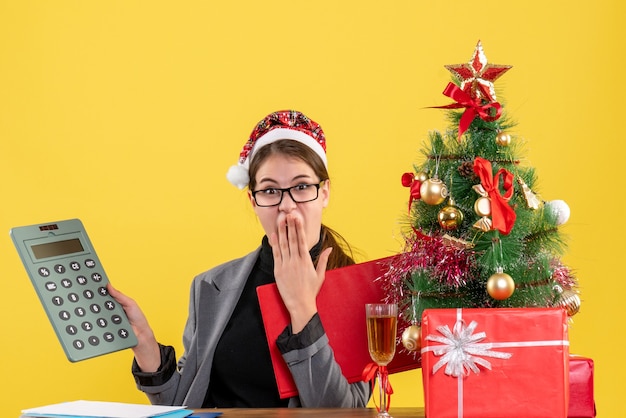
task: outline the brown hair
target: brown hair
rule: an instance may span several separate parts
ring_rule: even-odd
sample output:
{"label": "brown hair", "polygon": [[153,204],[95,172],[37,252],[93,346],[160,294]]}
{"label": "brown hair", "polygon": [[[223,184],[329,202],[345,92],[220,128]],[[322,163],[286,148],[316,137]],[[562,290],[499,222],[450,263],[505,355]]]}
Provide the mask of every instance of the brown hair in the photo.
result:
{"label": "brown hair", "polygon": [[[269,156],[278,154],[298,159],[308,164],[319,178],[321,182],[329,179],[328,171],[322,160],[312,149],[298,141],[292,140],[284,139],[275,141],[258,149],[250,162],[249,171],[249,190],[254,190],[256,183],[256,174],[260,166]],[[333,248],[328,261],[327,270],[354,264],[353,253],[352,249],[348,242],[338,233],[332,229],[322,224],[321,229],[321,251],[329,247]],[[313,264],[317,264],[317,259],[315,259]]]}

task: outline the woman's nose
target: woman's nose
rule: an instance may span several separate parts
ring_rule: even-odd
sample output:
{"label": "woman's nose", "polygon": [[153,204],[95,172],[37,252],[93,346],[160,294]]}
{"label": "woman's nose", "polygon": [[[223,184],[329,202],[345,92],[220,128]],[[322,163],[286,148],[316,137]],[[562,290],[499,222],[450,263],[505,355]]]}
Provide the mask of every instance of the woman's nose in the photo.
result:
{"label": "woman's nose", "polygon": [[282,200],[279,206],[279,209],[283,211],[288,212],[296,208],[297,204],[293,199],[290,193],[285,191],[286,192],[283,192]]}

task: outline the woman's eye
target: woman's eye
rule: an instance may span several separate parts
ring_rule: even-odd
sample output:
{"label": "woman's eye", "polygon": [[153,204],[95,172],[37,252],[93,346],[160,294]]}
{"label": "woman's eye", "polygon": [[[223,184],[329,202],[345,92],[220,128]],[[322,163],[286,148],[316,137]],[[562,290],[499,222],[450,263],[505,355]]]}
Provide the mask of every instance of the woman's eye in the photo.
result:
{"label": "woman's eye", "polygon": [[269,188],[269,189],[262,190],[262,193],[267,195],[271,195],[279,193],[278,192],[278,190],[273,188]]}

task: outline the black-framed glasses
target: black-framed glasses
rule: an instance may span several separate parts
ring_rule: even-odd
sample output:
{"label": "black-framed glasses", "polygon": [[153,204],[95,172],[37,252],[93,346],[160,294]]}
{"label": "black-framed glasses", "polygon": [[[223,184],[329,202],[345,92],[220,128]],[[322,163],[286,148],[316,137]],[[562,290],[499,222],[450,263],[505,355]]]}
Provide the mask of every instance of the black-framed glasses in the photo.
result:
{"label": "black-framed glasses", "polygon": [[297,203],[304,203],[316,200],[319,195],[319,189],[323,182],[315,184],[300,184],[287,188],[270,188],[253,191],[252,195],[258,207],[270,207],[279,205],[282,201],[285,193],[288,193],[292,200]]}

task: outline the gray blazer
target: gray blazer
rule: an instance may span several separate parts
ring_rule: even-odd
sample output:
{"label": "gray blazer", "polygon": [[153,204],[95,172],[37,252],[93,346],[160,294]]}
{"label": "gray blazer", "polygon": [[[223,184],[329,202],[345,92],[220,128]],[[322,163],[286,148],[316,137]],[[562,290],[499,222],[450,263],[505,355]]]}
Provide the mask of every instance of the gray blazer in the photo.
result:
{"label": "gray blazer", "polygon": [[[143,386],[138,383],[138,388],[146,393],[152,404],[173,405],[184,405],[190,408],[200,408],[207,393],[215,349],[221,335],[238,301],[248,277],[259,255],[260,248],[241,258],[225,263],[195,277],[191,286],[188,318],[183,335],[184,352],[178,362],[178,369],[167,382],[157,386]],[[289,400],[289,407],[365,407],[369,399],[370,391],[369,385],[365,382],[348,383],[335,359],[326,334],[308,347],[283,354],[297,386],[300,395]]]}

